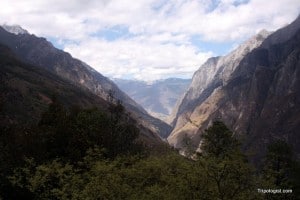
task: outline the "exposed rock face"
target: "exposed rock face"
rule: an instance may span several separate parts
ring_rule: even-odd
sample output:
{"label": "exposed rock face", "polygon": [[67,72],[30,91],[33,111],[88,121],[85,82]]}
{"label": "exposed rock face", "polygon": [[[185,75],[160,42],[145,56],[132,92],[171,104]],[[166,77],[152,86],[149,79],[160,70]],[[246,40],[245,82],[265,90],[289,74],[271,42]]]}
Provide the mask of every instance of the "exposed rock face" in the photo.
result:
{"label": "exposed rock face", "polygon": [[133,80],[129,80],[115,79],[114,81],[119,87],[121,89],[126,93],[138,103],[144,107],[151,115],[167,122],[168,122],[168,118],[176,104],[176,103],[186,90],[189,85],[191,81],[190,79],[168,78],[170,79],[159,80],[154,82],[150,84],[142,81]]}
{"label": "exposed rock face", "polygon": [[195,145],[199,145],[201,138],[201,134],[210,124],[213,120],[220,119],[224,121],[230,128],[241,136],[245,141],[245,149],[258,154],[263,150],[267,143],[276,138],[283,138],[293,145],[297,152],[300,152],[299,142],[300,139],[298,133],[300,129],[300,70],[300,17],[295,22],[275,32],[267,37],[268,34],[264,31],[252,38],[225,57],[211,58],[195,73],[190,87],[183,98],[177,110],[177,114],[174,118],[174,122],[175,127],[168,139],[169,143],[177,147],[181,147],[181,143],[182,137],[186,134],[191,137]]}
{"label": "exposed rock face", "polygon": [[27,34],[13,34],[6,31],[0,27],[0,43],[4,44],[11,48],[16,55],[24,61],[37,66],[42,66],[77,85],[88,89],[95,94],[107,100],[110,91],[113,91],[115,98],[121,100],[128,111],[130,111],[135,118],[143,125],[162,136],[168,135],[170,131],[170,126],[163,122],[151,116],[139,105],[118,88],[113,82],[96,71],[86,64],[79,60],[74,58],[69,54],[61,50],[57,49],[49,42],[43,38],[39,38],[33,35]]}
{"label": "exposed rock face", "polygon": [[[217,93],[219,89],[226,85],[231,75],[236,68],[244,57],[255,48],[259,46],[268,35],[269,33],[265,31],[261,31],[261,32],[241,45],[235,50],[230,53],[226,56],[222,57],[214,57],[207,60],[194,74],[191,85],[185,94],[177,108],[176,114],[172,123],[174,125],[174,129],[170,136],[168,140],[170,144],[176,147],[180,147],[180,143],[182,135],[182,131],[192,137],[196,134],[200,125],[190,119],[192,115],[196,117],[198,122],[202,118],[201,122],[206,118],[203,112],[200,116],[193,114],[194,110],[200,105],[210,99],[209,105],[204,106],[207,111],[212,111],[218,109],[213,103],[219,99],[221,94]],[[206,112],[205,115],[210,115],[210,112]]]}

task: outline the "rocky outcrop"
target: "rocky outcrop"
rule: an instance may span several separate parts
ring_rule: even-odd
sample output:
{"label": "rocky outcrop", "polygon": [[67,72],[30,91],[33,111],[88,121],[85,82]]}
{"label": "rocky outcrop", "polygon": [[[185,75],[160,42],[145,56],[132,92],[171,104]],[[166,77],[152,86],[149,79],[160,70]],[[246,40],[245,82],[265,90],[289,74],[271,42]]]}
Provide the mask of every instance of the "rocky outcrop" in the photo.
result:
{"label": "rocky outcrop", "polygon": [[198,146],[201,139],[201,134],[215,119],[220,119],[244,140],[244,149],[256,154],[260,154],[264,149],[267,143],[276,138],[286,139],[291,144],[292,144],[298,153],[300,152],[298,131],[300,130],[300,81],[300,17],[295,22],[269,35],[265,30],[249,40],[225,57],[211,58],[195,73],[190,87],[183,98],[173,122],[175,127],[168,139],[169,143],[177,147],[181,147],[181,143],[182,137],[186,134],[191,137],[195,145]]}
{"label": "rocky outcrop", "polygon": [[72,83],[81,87],[86,88],[103,99],[107,99],[110,93],[112,92],[115,98],[122,101],[124,105],[134,118],[136,118],[139,123],[155,132],[161,136],[168,135],[171,129],[169,125],[151,116],[139,105],[117,87],[113,82],[96,71],[85,63],[79,60],[74,58],[69,54],[61,50],[57,49],[49,42],[46,39],[37,37],[35,35],[31,35],[26,32],[16,34],[12,31],[12,33],[5,31],[7,30],[15,30],[12,28],[9,29],[6,25],[6,29],[0,28],[0,43],[1,43],[11,48],[16,55],[24,61],[36,66],[41,66],[72,82]]}

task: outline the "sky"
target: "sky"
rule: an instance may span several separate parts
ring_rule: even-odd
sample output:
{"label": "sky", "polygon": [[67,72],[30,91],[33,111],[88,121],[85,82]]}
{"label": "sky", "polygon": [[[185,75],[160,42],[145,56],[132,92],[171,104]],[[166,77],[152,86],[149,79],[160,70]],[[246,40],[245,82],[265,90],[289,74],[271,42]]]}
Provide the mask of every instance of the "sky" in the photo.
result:
{"label": "sky", "polygon": [[172,77],[191,78],[193,74],[209,57],[223,55],[229,52],[239,44],[263,29],[273,31],[292,22],[300,14],[300,0],[134,0],[25,0],[0,0],[1,9],[0,14],[0,24],[19,25],[31,33],[44,38],[52,42],[54,46],[70,53],[75,57],[83,61],[104,75],[113,78],[137,79],[146,81],[150,81]]}

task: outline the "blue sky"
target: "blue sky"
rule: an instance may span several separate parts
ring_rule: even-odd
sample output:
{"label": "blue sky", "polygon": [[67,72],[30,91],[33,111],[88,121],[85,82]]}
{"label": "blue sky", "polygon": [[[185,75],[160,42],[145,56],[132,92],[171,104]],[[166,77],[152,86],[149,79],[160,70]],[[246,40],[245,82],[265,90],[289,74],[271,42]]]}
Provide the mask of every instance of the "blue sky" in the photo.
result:
{"label": "blue sky", "polygon": [[209,57],[223,55],[230,51],[239,44],[258,32],[262,29],[273,31],[291,22],[300,14],[300,0],[170,0],[141,0],[137,1],[121,0],[38,0],[15,0],[1,2],[0,23],[13,24],[19,24],[30,32],[39,36],[45,37],[57,47],[68,52],[87,63],[101,73],[112,78],[130,78],[150,81],[163,78],[174,77],[191,78],[193,74]]}

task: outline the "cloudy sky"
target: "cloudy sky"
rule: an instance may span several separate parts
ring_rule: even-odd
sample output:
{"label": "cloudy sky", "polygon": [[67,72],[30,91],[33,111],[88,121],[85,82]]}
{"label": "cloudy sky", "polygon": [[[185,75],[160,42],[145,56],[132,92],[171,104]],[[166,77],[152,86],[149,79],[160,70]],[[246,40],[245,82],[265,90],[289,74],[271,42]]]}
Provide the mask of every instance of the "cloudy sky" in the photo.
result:
{"label": "cloudy sky", "polygon": [[256,33],[262,29],[275,30],[291,22],[300,14],[300,0],[135,0],[20,0],[0,0],[1,9],[0,14],[0,24],[18,24],[32,33],[46,38],[59,48],[69,52],[74,56],[84,61],[103,74],[109,77],[116,77],[145,80],[152,80],[170,77],[190,78],[195,70],[209,57],[226,54],[240,43]]}

